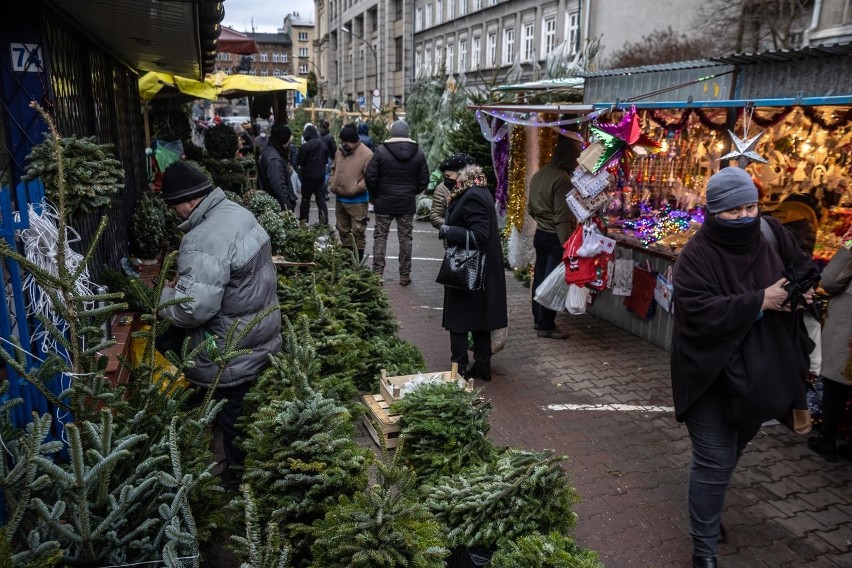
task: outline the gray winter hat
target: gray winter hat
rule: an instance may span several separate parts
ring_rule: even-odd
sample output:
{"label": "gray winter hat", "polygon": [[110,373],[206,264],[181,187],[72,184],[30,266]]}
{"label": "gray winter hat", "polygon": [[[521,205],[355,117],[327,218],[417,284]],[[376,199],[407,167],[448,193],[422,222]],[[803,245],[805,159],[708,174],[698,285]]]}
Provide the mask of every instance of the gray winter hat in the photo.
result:
{"label": "gray winter hat", "polygon": [[390,133],[390,137],[407,138],[410,136],[410,128],[408,124],[404,120],[398,119],[391,125],[389,135]]}
{"label": "gray winter hat", "polygon": [[739,167],[727,167],[714,174],[709,180],[706,193],[707,213],[714,214],[759,201],[758,191],[749,173]]}

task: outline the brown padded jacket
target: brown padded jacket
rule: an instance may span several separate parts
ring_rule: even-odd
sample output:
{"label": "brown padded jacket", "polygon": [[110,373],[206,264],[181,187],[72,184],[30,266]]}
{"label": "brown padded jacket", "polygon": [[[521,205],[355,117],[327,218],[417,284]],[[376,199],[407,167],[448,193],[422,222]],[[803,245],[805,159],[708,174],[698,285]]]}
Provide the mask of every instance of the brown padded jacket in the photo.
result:
{"label": "brown padded jacket", "polygon": [[360,142],[354,143],[347,142],[352,148],[352,152],[348,155],[344,155],[342,149],[338,147],[332,167],[331,176],[329,182],[329,189],[334,194],[346,198],[353,198],[367,192],[365,177],[366,169],[372,158],[373,152]]}

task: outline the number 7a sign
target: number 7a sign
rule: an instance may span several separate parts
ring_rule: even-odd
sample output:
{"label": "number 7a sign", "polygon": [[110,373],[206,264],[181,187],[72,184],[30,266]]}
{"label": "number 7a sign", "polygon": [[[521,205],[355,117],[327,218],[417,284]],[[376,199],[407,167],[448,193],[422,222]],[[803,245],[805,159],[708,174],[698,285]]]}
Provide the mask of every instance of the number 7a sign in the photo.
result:
{"label": "number 7a sign", "polygon": [[39,44],[21,43],[11,43],[10,46],[12,65],[13,71],[20,72],[41,72],[43,69],[41,58],[41,49]]}

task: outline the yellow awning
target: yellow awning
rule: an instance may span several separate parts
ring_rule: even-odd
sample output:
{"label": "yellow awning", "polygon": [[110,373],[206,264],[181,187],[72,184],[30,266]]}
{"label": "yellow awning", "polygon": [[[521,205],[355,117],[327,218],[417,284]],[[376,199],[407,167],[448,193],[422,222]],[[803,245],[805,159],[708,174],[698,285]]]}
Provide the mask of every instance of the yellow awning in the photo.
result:
{"label": "yellow awning", "polygon": [[207,76],[205,82],[214,87],[220,96],[240,96],[253,93],[273,92],[277,91],[296,90],[303,95],[307,95],[307,80],[296,76],[264,77],[240,74],[229,75],[219,72]]}
{"label": "yellow awning", "polygon": [[139,92],[142,99],[148,101],[152,100],[161,90],[165,86],[173,88],[183,94],[197,98],[213,100],[219,97],[217,91],[213,86],[208,83],[199,81],[167,73],[153,72],[148,72],[140,77],[138,81]]}

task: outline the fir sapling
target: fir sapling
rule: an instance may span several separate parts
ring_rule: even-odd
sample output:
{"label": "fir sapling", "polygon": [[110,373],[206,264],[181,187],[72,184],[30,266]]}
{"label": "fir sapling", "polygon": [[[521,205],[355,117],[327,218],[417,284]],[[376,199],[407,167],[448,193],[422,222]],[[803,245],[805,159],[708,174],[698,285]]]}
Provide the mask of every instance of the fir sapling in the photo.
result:
{"label": "fir sapling", "polygon": [[503,568],[605,568],[596,552],[579,547],[572,538],[556,532],[552,532],[546,536],[536,532],[513,541],[509,541],[494,554],[491,561],[492,566]]}
{"label": "fir sapling", "polygon": [[441,478],[421,490],[427,507],[445,527],[451,544],[455,546],[479,546],[494,548],[526,535],[552,532],[567,533],[576,524],[576,514],[571,510],[579,498],[560,462],[566,458],[553,455],[553,451],[533,452],[508,449],[493,463],[472,468],[458,475]]}
{"label": "fir sapling", "polygon": [[428,483],[442,476],[454,475],[468,468],[493,462],[496,452],[487,435],[489,428],[488,418],[492,408],[491,403],[470,392],[463,390],[454,382],[423,385],[394,404],[392,410],[401,414],[401,435],[406,441],[401,450],[397,450],[417,474],[419,483]]}
{"label": "fir sapling", "polygon": [[382,459],[376,462],[375,484],[351,497],[343,496],[326,513],[325,517],[315,522],[311,531],[315,538],[313,546],[313,568],[445,568],[444,559],[448,554],[443,534],[440,526],[422,504],[413,490],[414,473],[400,461],[398,452],[391,459],[386,449],[382,447]]}

